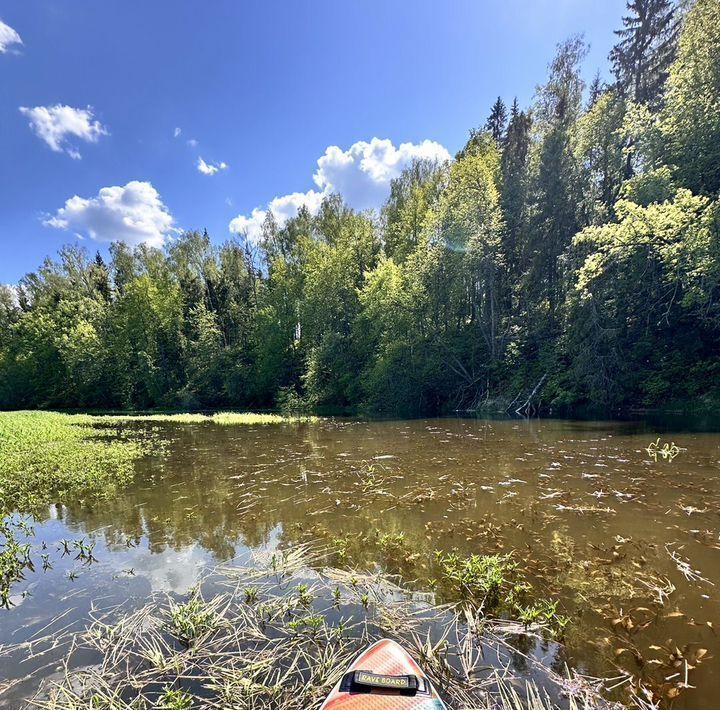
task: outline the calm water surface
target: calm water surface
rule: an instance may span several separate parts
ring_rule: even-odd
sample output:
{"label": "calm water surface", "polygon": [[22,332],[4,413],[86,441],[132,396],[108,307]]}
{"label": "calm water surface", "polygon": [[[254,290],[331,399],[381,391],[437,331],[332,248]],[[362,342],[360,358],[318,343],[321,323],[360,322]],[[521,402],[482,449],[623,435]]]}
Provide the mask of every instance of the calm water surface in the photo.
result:
{"label": "calm water surface", "polygon": [[[334,560],[401,574],[419,589],[429,588],[435,549],[488,554],[513,551],[541,595],[560,600],[561,609],[573,619],[566,638],[569,661],[590,675],[617,675],[617,664],[634,672],[657,668],[675,648],[708,649],[705,659],[689,677],[696,689],[682,693],[674,708],[716,708],[720,692],[718,627],[720,623],[720,434],[662,432],[662,441],[674,441],[682,450],[673,460],[654,460],[645,449],[658,435],[649,425],[605,422],[438,419],[380,422],[327,420],[312,424],[263,426],[151,425],[167,442],[165,454],[140,461],[135,482],[115,500],[94,509],[52,506],[46,520],[35,522],[35,572],[14,588],[16,607],[0,613],[0,646],[40,638],[54,631],[84,627],[93,608],[142,605],[153,590],[185,594],[209,567],[232,560],[246,560],[251,551],[314,541],[346,554]],[[41,682],[59,671],[60,651],[29,659],[21,653],[0,655],[0,703],[18,708]],[[88,566],[63,553],[61,539],[95,541],[95,562]],[[404,541],[390,549],[380,543],[382,535],[404,533]],[[42,554],[52,566],[43,571]]]}

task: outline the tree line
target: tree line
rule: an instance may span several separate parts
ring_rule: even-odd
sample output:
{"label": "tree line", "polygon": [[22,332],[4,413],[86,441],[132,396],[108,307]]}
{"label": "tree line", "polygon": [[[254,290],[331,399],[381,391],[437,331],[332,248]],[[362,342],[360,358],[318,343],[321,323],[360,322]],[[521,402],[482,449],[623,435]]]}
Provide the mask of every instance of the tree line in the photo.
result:
{"label": "tree line", "polygon": [[584,85],[580,69],[588,47],[580,36],[562,42],[530,107],[496,101],[487,120],[448,164],[417,160],[392,182],[390,196],[379,213],[352,211],[338,194],[326,198],[316,216],[305,209],[281,226],[269,211],[258,243],[239,236],[217,247],[206,233],[190,232],[159,249],[113,243],[108,261],[70,245],[12,288],[0,288],[0,406],[108,408],[349,407],[399,414],[537,406],[557,410],[720,402],[720,0],[697,0],[677,6],[668,0],[631,0],[610,56],[614,80]]}

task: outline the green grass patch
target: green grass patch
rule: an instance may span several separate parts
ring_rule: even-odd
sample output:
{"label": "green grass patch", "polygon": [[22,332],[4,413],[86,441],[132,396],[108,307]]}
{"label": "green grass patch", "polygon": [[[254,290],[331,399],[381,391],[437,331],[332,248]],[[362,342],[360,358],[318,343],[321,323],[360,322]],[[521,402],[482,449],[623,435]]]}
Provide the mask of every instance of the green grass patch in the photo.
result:
{"label": "green grass patch", "polygon": [[85,415],[71,415],[48,412],[0,412],[0,513],[5,514],[14,511],[30,512],[42,505],[56,501],[83,501],[111,496],[118,486],[126,484],[132,478],[134,461],[144,454],[148,448],[147,442],[134,437],[132,441],[119,436],[117,431],[104,427],[94,427],[95,418]]}
{"label": "green grass patch", "polygon": [[111,424],[123,421],[130,421],[164,423],[193,424],[213,423],[220,425],[241,425],[293,423],[317,421],[318,417],[306,415],[283,415],[267,413],[236,412],[222,412],[209,415],[196,413],[156,414],[142,414],[112,415],[93,417],[94,421]]}
{"label": "green grass patch", "polygon": [[[134,436],[130,441],[110,427],[94,427],[95,419],[85,415],[71,415],[48,412],[0,412],[0,607],[10,607],[10,586],[23,578],[25,569],[32,568],[29,543],[19,541],[31,534],[12,512],[31,513],[52,502],[85,502],[109,497],[132,478],[134,461],[150,450],[150,438]],[[83,547],[80,556],[87,554]],[[86,550],[92,556],[92,547]]]}

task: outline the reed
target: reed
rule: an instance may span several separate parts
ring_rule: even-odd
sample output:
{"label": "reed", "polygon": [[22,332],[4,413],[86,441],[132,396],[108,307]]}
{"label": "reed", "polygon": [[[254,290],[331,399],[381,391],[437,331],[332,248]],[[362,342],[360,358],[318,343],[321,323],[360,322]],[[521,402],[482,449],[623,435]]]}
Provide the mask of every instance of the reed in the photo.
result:
{"label": "reed", "polygon": [[[55,637],[47,643],[67,643],[70,650],[63,679],[45,682],[33,700],[34,707],[61,710],[89,707],[227,708],[305,710],[318,707],[354,657],[364,647],[381,636],[402,642],[420,662],[451,708],[547,710],[555,706],[551,698],[565,697],[564,706],[586,709],[600,707],[599,692],[603,682],[581,676],[562,676],[511,645],[517,634],[538,634],[541,629],[524,627],[513,622],[484,619],[477,609],[421,602],[387,576],[330,569],[311,571],[320,560],[307,547],[255,557],[247,566],[218,568],[183,600],[157,594],[145,607],[117,619],[112,611],[96,615],[89,629],[64,640]],[[92,652],[100,662],[73,670],[74,656],[80,664]]]}

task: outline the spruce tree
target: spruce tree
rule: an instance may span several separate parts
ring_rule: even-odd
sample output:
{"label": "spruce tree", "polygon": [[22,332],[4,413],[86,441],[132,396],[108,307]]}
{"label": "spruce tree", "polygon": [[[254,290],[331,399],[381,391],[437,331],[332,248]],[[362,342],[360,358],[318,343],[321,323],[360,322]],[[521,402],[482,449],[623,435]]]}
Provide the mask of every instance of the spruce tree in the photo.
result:
{"label": "spruce tree", "polygon": [[486,128],[491,134],[493,138],[499,146],[502,142],[504,137],[507,118],[507,113],[506,106],[499,95],[493,106],[491,112],[486,122]]}
{"label": "spruce tree", "polygon": [[588,109],[593,108],[599,98],[607,88],[604,82],[602,82],[599,70],[598,69],[589,88]]}
{"label": "spruce tree", "polygon": [[527,204],[528,172],[531,120],[527,113],[519,109],[517,98],[512,105],[501,161],[501,202],[505,219],[505,228],[503,238],[503,250],[509,273],[513,280],[523,272],[523,250],[521,241],[527,218]]}
{"label": "spruce tree", "polygon": [[655,104],[659,102],[665,80],[676,54],[679,25],[677,14],[677,9],[672,0],[629,0],[627,6],[629,14],[622,18],[623,28],[614,32],[620,39],[612,49],[609,56],[621,95],[630,98],[639,103]]}
{"label": "spruce tree", "polygon": [[576,36],[559,45],[556,56],[550,66],[550,75],[547,83],[539,89],[535,112],[539,126],[540,139],[534,178],[534,194],[532,235],[530,272],[528,286],[535,302],[547,316],[546,325],[554,325],[563,296],[564,286],[561,269],[561,256],[577,230],[576,213],[579,186],[577,164],[572,148],[575,123],[580,115],[584,85],[580,72],[580,64],[587,52],[587,46],[581,37]]}

